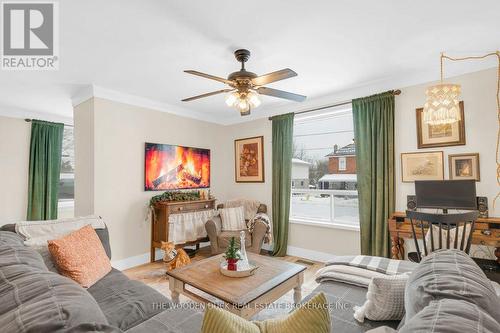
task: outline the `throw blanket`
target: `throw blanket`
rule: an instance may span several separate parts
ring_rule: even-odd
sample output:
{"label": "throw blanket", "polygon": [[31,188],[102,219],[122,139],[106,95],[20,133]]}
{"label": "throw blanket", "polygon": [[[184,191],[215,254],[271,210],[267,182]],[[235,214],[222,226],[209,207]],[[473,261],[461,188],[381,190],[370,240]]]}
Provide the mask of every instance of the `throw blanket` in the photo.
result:
{"label": "throw blanket", "polygon": [[385,258],[372,256],[363,256],[338,256],[326,263],[326,267],[319,270],[316,274],[316,282],[320,283],[327,281],[336,281],[358,286],[367,287],[373,277],[380,277],[386,275],[393,275],[407,273],[411,272],[418,264],[406,261]]}
{"label": "throw blanket", "polygon": [[272,236],[270,219],[268,215],[264,213],[257,213],[256,215],[247,222],[247,227],[250,233],[254,233],[253,232],[255,225],[255,223],[260,220],[261,221],[266,225],[266,233],[264,237],[264,243],[271,244],[272,240]]}
{"label": "throw blanket", "polygon": [[365,269],[382,273],[388,275],[392,275],[399,274],[407,272],[411,272],[419,264],[408,261],[384,258],[384,257],[358,255],[356,256],[336,256],[331,260],[326,263],[326,266],[337,265],[345,265],[357,267]]}
{"label": "throw blanket", "polygon": [[243,207],[244,211],[244,216],[245,220],[250,220],[254,217],[256,212],[257,212],[260,205],[260,202],[254,200],[240,199],[236,199],[234,200],[227,201],[223,204],[225,208],[230,208]]}
{"label": "throw blanket", "polygon": [[169,217],[169,226],[168,241],[174,243],[175,245],[184,243],[206,237],[207,235],[205,228],[205,223],[219,213],[214,210],[205,210],[203,211],[175,214],[171,214]]}

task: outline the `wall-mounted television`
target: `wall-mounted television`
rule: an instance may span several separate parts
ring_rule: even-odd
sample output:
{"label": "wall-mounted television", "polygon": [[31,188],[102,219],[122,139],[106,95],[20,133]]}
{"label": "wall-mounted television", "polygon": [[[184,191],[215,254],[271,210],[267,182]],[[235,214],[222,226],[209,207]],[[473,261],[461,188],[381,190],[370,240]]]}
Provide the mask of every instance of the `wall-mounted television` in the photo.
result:
{"label": "wall-mounted television", "polygon": [[210,187],[210,150],[208,149],[179,146],[167,144],[145,143],[145,191],[151,191],[205,188]]}

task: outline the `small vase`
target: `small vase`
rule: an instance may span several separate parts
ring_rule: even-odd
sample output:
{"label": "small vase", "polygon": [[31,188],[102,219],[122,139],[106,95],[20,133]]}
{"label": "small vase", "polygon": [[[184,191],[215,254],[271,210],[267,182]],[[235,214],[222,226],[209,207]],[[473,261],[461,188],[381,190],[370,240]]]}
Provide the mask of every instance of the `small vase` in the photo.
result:
{"label": "small vase", "polygon": [[238,259],[227,259],[227,269],[231,271],[237,271],[237,263]]}

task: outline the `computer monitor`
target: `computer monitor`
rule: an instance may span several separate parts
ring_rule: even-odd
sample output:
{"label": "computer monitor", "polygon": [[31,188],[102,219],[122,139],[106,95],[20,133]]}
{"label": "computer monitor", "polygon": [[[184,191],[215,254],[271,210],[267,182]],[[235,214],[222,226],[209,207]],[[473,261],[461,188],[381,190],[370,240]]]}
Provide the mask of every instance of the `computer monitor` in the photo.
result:
{"label": "computer monitor", "polygon": [[450,209],[477,210],[476,191],[476,185],[475,180],[444,180],[442,181],[415,181],[415,189],[417,205],[417,208],[434,208],[446,210]]}

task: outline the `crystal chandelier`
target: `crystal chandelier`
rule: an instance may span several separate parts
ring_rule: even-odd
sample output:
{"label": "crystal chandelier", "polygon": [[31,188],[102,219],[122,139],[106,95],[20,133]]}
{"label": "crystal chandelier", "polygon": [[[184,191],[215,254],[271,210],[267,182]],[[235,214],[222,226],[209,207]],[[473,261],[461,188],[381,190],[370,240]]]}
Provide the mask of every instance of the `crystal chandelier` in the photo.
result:
{"label": "crystal chandelier", "polygon": [[443,83],[443,59],[447,56],[441,54],[440,62],[441,68],[441,77],[440,84],[428,87],[426,91],[426,101],[423,110],[423,118],[425,123],[433,125],[448,124],[454,123],[461,120],[459,104],[459,98],[461,91],[461,86],[457,84]]}
{"label": "crystal chandelier", "polygon": [[239,111],[241,115],[249,115],[252,108],[258,107],[261,103],[257,93],[250,89],[246,90],[241,90],[243,91],[237,90],[232,92],[226,96],[226,104],[230,107],[234,107]]}

